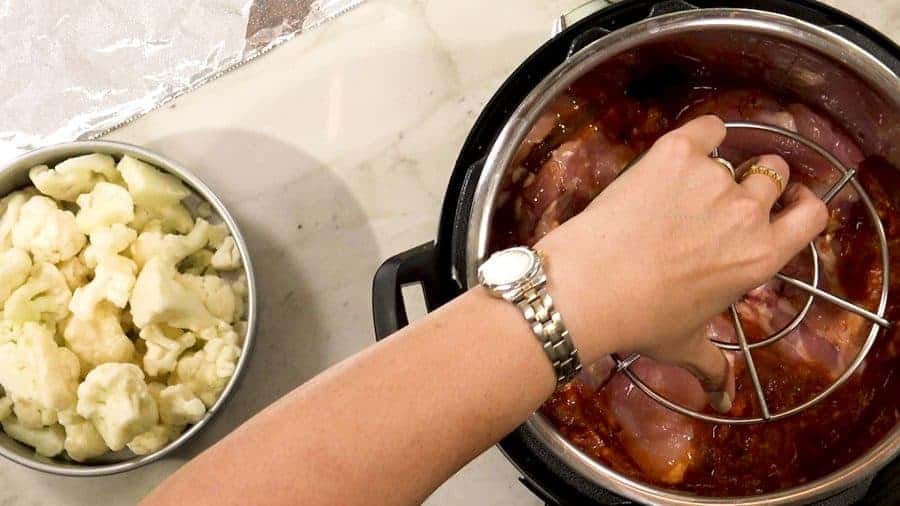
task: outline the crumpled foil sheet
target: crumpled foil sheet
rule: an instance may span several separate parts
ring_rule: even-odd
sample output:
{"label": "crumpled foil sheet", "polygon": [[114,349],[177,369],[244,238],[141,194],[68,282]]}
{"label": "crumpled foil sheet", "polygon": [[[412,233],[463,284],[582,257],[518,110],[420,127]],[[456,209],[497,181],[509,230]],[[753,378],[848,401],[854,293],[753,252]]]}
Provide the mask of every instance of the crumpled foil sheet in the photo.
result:
{"label": "crumpled foil sheet", "polygon": [[360,4],[364,0],[167,0],[148,2],[141,0],[80,0],[76,2],[53,0],[0,0],[0,163],[5,163],[31,149],[64,141],[97,138],[263,54],[305,30],[316,27]]}

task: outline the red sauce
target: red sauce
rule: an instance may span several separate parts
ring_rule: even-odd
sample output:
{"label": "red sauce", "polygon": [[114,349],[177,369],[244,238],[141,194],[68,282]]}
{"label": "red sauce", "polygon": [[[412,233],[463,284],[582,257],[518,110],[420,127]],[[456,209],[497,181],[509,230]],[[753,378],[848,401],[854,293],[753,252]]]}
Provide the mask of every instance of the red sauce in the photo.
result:
{"label": "red sauce", "polygon": [[[733,496],[761,494],[800,485],[823,476],[853,461],[884,437],[900,421],[900,380],[896,372],[900,366],[898,329],[882,332],[859,372],[825,400],[801,414],[777,422],[747,426],[713,425],[687,418],[694,426],[696,456],[679,484],[664,484],[643,473],[619,441],[620,428],[603,395],[577,381],[558,391],[541,409],[561,433],[587,454],[627,476],[655,484],[707,496]],[[678,114],[689,104],[700,101],[715,90],[729,85],[698,65],[650,71],[626,71],[615,63],[581,79],[569,92],[580,101],[580,112],[566,119],[569,124],[560,124],[524,159],[523,166],[534,173],[562,141],[580,126],[595,122],[639,153],[678,122]],[[872,308],[880,295],[881,272],[879,251],[872,226],[861,203],[853,205],[840,219],[837,256],[854,260],[840,263],[839,282],[847,298]],[[826,372],[808,364],[802,368],[786,362],[773,351],[764,347],[753,352],[770,408],[777,412],[799,405],[831,384]],[[883,160],[869,157],[859,168],[859,178],[881,215],[893,251],[900,251],[900,172]],[[513,204],[502,206],[495,215],[493,249],[530,241],[517,228]],[[745,371],[739,370],[733,416],[759,415],[753,389]],[[900,254],[892,259],[891,291],[897,294],[900,287]],[[890,320],[900,319],[900,305],[891,300],[886,314]],[[509,191],[515,192],[515,184],[509,183]]]}

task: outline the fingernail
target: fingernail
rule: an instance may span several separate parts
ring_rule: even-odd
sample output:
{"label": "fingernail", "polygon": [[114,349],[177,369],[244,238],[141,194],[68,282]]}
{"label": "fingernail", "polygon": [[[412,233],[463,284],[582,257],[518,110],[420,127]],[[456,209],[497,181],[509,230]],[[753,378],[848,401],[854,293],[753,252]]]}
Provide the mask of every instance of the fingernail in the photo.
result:
{"label": "fingernail", "polygon": [[733,402],[730,394],[726,391],[721,391],[717,392],[709,392],[708,396],[710,400],[710,403],[714,409],[721,413],[726,413],[731,409]]}

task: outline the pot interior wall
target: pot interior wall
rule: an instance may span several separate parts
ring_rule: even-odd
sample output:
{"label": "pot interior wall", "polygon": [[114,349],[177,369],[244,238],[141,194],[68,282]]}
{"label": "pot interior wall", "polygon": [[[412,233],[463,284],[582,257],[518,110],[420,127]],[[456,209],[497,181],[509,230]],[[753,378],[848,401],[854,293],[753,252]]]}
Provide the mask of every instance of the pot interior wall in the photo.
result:
{"label": "pot interior wall", "polygon": [[[865,80],[840,63],[820,53],[793,43],[762,35],[716,31],[706,31],[675,36],[661,43],[673,57],[694,59],[707,64],[712,71],[737,83],[765,88],[826,112],[858,142],[866,155],[877,155],[885,158],[896,166],[900,166],[900,85],[896,79],[891,83],[877,83]],[[887,89],[877,89],[874,85],[881,85]]]}
{"label": "pot interior wall", "polygon": [[[881,156],[896,166],[900,166],[900,83],[895,79],[892,83],[874,82],[858,75],[840,62],[812,49],[765,34],[711,29],[670,35],[656,42],[626,52],[600,65],[593,73],[615,75],[627,72],[637,75],[666,75],[705,79],[718,83],[764,89],[827,113],[838,124],[854,137],[866,155]],[[664,84],[675,84],[670,80]]]}

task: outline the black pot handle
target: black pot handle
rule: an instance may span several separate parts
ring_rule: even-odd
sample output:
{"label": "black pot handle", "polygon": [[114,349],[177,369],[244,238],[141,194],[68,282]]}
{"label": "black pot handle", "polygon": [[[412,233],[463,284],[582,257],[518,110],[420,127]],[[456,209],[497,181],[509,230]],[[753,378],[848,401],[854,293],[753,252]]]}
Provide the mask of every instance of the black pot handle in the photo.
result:
{"label": "black pot handle", "polygon": [[373,309],[376,340],[380,341],[409,324],[402,293],[402,286],[420,282],[426,301],[426,305],[430,310],[440,305],[439,280],[435,242],[428,242],[392,257],[383,263],[376,272],[373,284]]}

